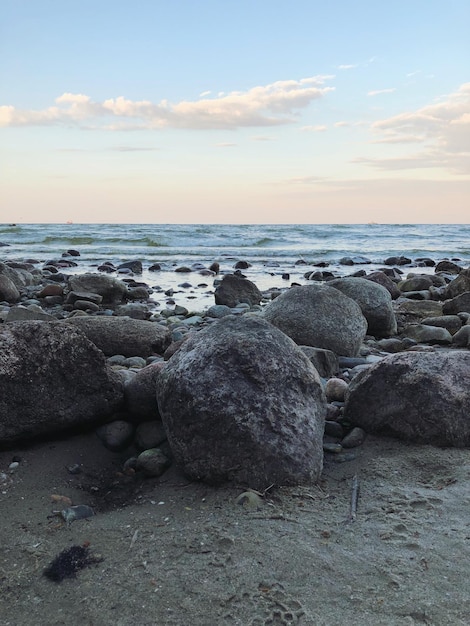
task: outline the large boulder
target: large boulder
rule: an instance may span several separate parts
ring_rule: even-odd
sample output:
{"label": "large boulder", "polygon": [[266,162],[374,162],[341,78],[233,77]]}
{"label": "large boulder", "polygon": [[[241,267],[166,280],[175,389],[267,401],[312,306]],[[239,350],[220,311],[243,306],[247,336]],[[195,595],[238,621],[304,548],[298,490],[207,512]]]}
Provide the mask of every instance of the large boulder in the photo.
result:
{"label": "large boulder", "polygon": [[345,416],[353,424],[371,433],[395,437],[414,442],[457,447],[470,446],[470,352],[463,352],[455,351],[411,352],[391,355],[355,377],[350,385],[345,407]]}
{"label": "large boulder", "polygon": [[328,286],[334,287],[358,303],[364,316],[368,323],[368,333],[377,337],[388,337],[397,333],[397,325],[394,312],[392,306],[392,300],[390,292],[383,286],[375,282],[359,277],[345,277],[332,280],[328,282]]}
{"label": "large boulder", "polygon": [[215,301],[216,305],[225,305],[230,307],[234,307],[240,303],[247,303],[251,306],[261,303],[262,294],[254,283],[242,276],[235,274],[226,274],[215,290]]}
{"label": "large boulder", "polygon": [[443,314],[456,314],[460,312],[470,312],[470,291],[467,291],[455,296],[451,299],[446,301],[443,305]]}
{"label": "large boulder", "polygon": [[339,290],[327,285],[314,284],[302,286],[293,287],[283,293],[264,308],[264,318],[285,333],[299,345],[311,346],[331,350],[341,356],[356,356],[367,331],[367,322],[358,304]]}
{"label": "large boulder", "polygon": [[87,273],[79,275],[70,276],[68,280],[68,291],[81,292],[89,292],[101,295],[103,304],[117,304],[125,301],[128,294],[128,287],[124,282],[116,278],[104,274]]}
{"label": "large boulder", "polygon": [[49,434],[54,435],[66,429],[90,426],[106,420],[115,411],[121,407],[123,400],[123,390],[119,377],[107,367],[103,354],[79,331],[73,327],[53,322],[9,322],[0,327],[0,446],[4,447],[17,440],[29,439]]}
{"label": "large boulder", "polygon": [[20,297],[20,294],[14,282],[7,276],[3,274],[0,274],[0,301],[5,301],[9,303],[14,303],[18,301]]}
{"label": "large boulder", "polygon": [[289,485],[314,482],[319,478],[323,459],[322,443],[326,402],[318,374],[306,356],[287,336],[258,316],[247,314],[241,317],[226,317],[190,337],[165,365],[157,382],[158,405],[175,460],[189,477],[216,484],[228,481],[244,484],[256,489],[266,489],[270,484]]}
{"label": "large boulder", "polygon": [[155,322],[133,319],[125,317],[107,316],[81,316],[69,317],[61,323],[65,325],[72,324],[82,330],[89,339],[108,356],[119,354],[129,357],[138,356],[145,358],[155,354],[162,354],[170,344],[171,338],[169,328]]}
{"label": "large boulder", "polygon": [[5,276],[20,290],[25,286],[34,285],[36,281],[35,277],[28,270],[18,267],[14,268],[5,263],[0,262],[0,275]]}
{"label": "large boulder", "polygon": [[462,269],[460,273],[447,285],[444,296],[445,299],[451,299],[465,292],[470,292],[470,268],[465,268],[467,269]]}

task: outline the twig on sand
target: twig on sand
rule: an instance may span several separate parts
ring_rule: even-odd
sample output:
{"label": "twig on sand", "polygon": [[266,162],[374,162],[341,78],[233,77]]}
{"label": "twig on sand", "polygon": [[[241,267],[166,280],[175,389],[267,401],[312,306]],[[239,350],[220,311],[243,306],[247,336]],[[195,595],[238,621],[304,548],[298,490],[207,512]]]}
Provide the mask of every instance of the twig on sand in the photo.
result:
{"label": "twig on sand", "polygon": [[349,517],[347,521],[350,523],[354,522],[356,519],[357,508],[359,492],[359,483],[357,475],[354,475],[352,479],[351,495],[350,512]]}

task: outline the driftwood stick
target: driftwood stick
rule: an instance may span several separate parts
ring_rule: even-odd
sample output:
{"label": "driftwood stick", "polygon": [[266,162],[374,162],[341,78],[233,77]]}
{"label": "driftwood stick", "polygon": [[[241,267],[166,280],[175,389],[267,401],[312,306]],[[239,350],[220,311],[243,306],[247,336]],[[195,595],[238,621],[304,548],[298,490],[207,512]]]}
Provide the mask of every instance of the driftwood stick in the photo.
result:
{"label": "driftwood stick", "polygon": [[359,492],[359,483],[357,475],[354,475],[352,479],[351,496],[350,511],[349,522],[355,521],[356,517],[358,500]]}

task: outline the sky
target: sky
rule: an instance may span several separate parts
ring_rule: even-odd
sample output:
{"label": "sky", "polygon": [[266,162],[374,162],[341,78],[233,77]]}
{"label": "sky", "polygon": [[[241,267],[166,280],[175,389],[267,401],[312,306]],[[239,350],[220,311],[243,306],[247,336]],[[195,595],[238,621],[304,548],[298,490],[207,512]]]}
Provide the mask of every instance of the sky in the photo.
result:
{"label": "sky", "polygon": [[466,0],[325,1],[309,0],[79,0],[0,0],[0,222],[255,223],[468,223],[470,214],[470,2]]}

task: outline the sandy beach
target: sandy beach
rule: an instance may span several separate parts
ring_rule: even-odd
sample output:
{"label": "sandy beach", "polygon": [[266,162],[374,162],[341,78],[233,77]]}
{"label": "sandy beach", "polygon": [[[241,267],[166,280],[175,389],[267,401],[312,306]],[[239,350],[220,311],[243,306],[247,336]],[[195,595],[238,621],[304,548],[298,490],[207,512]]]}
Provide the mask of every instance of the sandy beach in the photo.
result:
{"label": "sandy beach", "polygon": [[[94,434],[90,434],[0,453],[2,524],[1,528],[0,575],[2,594],[2,622],[5,626],[50,625],[169,625],[188,626],[301,624],[306,626],[351,624],[395,626],[422,624],[439,626],[467,624],[470,605],[467,586],[470,551],[470,527],[468,522],[470,462],[469,450],[441,449],[370,437],[356,453],[356,459],[339,464],[328,454],[320,484],[268,490],[256,508],[235,503],[244,488],[211,488],[199,483],[190,483],[173,468],[160,479],[132,479],[120,473],[120,455],[105,450]],[[59,583],[48,580],[43,572],[57,554],[71,546],[86,544],[99,561]],[[55,494],[69,497],[74,504],[89,504],[96,510],[96,516],[67,525],[52,512],[58,507],[50,498]],[[359,493],[356,516],[351,516],[352,478],[358,479]],[[72,475],[65,468],[78,463],[82,472]],[[13,473],[7,469],[13,457],[21,459]]]}

